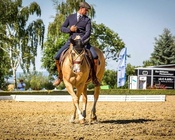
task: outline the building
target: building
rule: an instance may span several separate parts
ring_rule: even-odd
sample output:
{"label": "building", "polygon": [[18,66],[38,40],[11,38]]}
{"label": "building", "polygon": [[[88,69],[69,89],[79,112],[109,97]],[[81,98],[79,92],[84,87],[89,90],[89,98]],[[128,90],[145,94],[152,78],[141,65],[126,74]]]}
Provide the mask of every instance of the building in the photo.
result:
{"label": "building", "polygon": [[135,68],[136,76],[130,76],[129,81],[130,81],[129,84],[130,84],[129,87],[131,89],[146,89],[150,88],[167,89],[175,89],[175,64],[171,64],[167,65],[161,65],[157,66],[141,67]]}

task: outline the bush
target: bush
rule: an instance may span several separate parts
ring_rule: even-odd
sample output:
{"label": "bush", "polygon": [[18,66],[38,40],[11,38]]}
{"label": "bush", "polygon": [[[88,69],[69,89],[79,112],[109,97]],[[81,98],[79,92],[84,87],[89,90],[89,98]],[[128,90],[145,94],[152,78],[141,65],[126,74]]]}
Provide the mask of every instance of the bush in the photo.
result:
{"label": "bush", "polygon": [[7,88],[8,91],[14,91],[15,87],[15,85],[13,84],[9,84]]}
{"label": "bush", "polygon": [[37,72],[35,71],[27,74],[23,74],[19,76],[19,79],[23,79],[25,84],[26,84],[26,89],[32,88],[30,89],[34,90],[40,90],[44,88],[45,89],[49,90],[54,89],[54,87],[50,79],[52,79],[48,76],[44,76],[41,72]]}
{"label": "bush", "polygon": [[107,95],[175,95],[175,90],[171,90],[159,89],[152,89],[142,90],[138,90],[122,89],[111,89],[107,90],[101,90],[100,94]]}

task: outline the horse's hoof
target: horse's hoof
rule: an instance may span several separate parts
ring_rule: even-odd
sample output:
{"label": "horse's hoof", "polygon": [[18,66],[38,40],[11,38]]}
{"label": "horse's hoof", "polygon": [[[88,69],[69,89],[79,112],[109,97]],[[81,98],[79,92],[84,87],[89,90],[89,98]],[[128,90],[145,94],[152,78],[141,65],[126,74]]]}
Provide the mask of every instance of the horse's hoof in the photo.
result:
{"label": "horse's hoof", "polygon": [[79,119],[80,124],[85,124],[85,119],[81,119],[80,121]]}
{"label": "horse's hoof", "polygon": [[97,116],[93,116],[95,117],[90,118],[89,123],[90,124],[98,123]]}
{"label": "horse's hoof", "polygon": [[75,123],[75,120],[72,116],[71,119],[68,121],[71,123]]}
{"label": "horse's hoof", "polygon": [[92,121],[97,121],[97,116],[93,116],[95,117],[91,118]]}
{"label": "horse's hoof", "polygon": [[75,121],[73,120],[68,121],[71,123],[75,123]]}

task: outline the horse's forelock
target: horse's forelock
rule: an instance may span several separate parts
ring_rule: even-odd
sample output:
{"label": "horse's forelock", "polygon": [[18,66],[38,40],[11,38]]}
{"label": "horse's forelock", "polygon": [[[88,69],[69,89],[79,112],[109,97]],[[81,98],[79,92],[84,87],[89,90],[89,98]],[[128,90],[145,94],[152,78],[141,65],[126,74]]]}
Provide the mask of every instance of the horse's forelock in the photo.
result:
{"label": "horse's forelock", "polygon": [[78,53],[81,53],[84,47],[83,43],[81,39],[77,39],[76,41],[75,39],[75,45],[74,43],[73,47]]}

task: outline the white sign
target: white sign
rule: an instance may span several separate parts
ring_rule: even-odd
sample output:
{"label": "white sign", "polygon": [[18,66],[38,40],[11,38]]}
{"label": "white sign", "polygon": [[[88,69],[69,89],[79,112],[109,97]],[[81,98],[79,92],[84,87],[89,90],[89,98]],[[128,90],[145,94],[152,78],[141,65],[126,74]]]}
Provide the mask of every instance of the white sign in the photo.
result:
{"label": "white sign", "polygon": [[137,76],[130,76],[129,79],[130,83],[129,84],[129,89],[138,89],[138,80]]}

